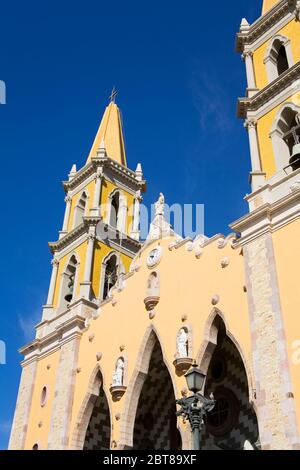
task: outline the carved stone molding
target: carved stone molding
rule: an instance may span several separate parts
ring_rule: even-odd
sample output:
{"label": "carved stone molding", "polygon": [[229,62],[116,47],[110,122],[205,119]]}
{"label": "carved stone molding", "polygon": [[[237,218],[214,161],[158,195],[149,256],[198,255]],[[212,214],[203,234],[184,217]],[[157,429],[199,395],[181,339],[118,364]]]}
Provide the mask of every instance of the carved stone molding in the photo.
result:
{"label": "carved stone molding", "polygon": [[300,61],[291,67],[277,78],[269,84],[264,88],[256,93],[253,97],[249,98],[247,97],[239,98],[238,103],[238,117],[242,118],[246,118],[249,111],[253,111],[254,112],[267,103],[273,98],[279,95],[279,93],[287,88],[296,81],[299,80],[300,74]]}
{"label": "carved stone molding", "polygon": [[156,306],[159,302],[160,298],[159,296],[149,296],[144,299],[144,303],[147,311],[153,311]]}
{"label": "carved stone molding", "polygon": [[110,392],[114,401],[119,401],[125,393],[127,388],[126,386],[111,386],[110,388]]}
{"label": "carved stone molding", "polygon": [[173,364],[175,367],[176,371],[180,373],[180,374],[184,374],[189,370],[192,365],[194,361],[194,359],[190,358],[178,358],[174,360]]}
{"label": "carved stone molding", "polygon": [[274,25],[283,18],[289,13],[297,17],[298,10],[297,7],[297,0],[281,0],[272,8],[264,15],[256,21],[250,26],[248,31],[239,32],[236,37],[236,48],[237,52],[243,52],[245,45],[252,44]]}

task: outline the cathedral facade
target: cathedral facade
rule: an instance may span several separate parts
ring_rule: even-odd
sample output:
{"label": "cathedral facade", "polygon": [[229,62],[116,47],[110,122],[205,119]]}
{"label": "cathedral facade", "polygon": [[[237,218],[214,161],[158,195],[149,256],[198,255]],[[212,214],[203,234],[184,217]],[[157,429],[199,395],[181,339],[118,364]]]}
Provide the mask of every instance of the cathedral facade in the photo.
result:
{"label": "cathedral facade", "polygon": [[140,163],[134,172],[127,167],[120,112],[113,93],[103,117],[86,163],[79,171],[74,164],[64,185],[66,206],[63,226],[56,241],[49,244],[53,257],[49,293],[34,340],[22,348],[22,372],[9,449],[145,449],[160,450],[193,449],[190,424],[176,415],[176,400],[188,395],[185,375],[195,360],[206,376],[204,396],[215,395],[216,406],[206,419],[201,436],[201,447],[208,450],[247,449],[277,450],[300,449],[300,298],[298,294],[300,269],[300,0],[264,0],[262,16],[251,25],[243,18],[236,40],[236,48],[245,61],[248,85],[245,97],[238,99],[238,116],[244,119],[249,136],[252,171],[250,175],[251,193],[246,196],[250,212],[231,224],[232,234],[226,237],[218,234],[210,239],[201,234],[192,239],[183,239],[173,232],[164,215],[164,197],[160,196],[146,242],[140,240],[140,207],[146,184]]}

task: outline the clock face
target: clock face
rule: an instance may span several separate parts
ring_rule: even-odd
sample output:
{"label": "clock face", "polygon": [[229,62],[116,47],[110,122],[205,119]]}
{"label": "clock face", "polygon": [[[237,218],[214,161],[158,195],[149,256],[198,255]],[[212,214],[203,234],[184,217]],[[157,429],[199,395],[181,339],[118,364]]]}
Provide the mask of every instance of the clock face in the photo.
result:
{"label": "clock face", "polygon": [[162,251],[161,247],[160,247],[153,249],[149,254],[147,259],[147,263],[148,267],[152,267],[159,263],[160,260],[162,255]]}

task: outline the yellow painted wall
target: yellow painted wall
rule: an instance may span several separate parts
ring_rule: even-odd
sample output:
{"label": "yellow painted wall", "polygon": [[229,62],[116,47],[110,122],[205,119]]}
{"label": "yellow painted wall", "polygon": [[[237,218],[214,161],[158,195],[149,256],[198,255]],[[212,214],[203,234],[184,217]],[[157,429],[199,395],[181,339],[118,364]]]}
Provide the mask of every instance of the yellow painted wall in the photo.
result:
{"label": "yellow painted wall", "polygon": [[[193,356],[196,357],[203,343],[208,318],[213,308],[211,300],[217,293],[220,297],[219,308],[224,314],[228,329],[240,346],[246,365],[251,372],[251,338],[248,311],[247,295],[244,291],[245,280],[243,258],[238,250],[234,251],[229,245],[221,251],[217,246],[217,242],[207,246],[201,259],[196,259],[194,253],[187,252],[185,246],[173,252],[168,251],[169,239],[161,242],[164,252],[163,259],[158,267],[161,283],[161,300],[155,309],[156,313],[154,320],[150,320],[144,305],[148,277],[151,272],[146,265],[146,259],[150,251],[157,243],[152,244],[140,257],[141,269],[126,280],[126,288],[120,293],[116,293],[114,297],[118,302],[113,306],[111,302],[101,307],[101,315],[92,322],[81,338],[78,363],[81,372],[76,377],[76,386],[73,405],[71,428],[71,436],[75,429],[78,414],[88,389],[90,378],[97,364],[96,354],[102,351],[103,357],[99,363],[104,377],[104,386],[112,413],[113,431],[112,439],[120,440],[120,421],[116,421],[114,417],[116,413],[122,412],[125,401],[125,396],[118,402],[112,401],[109,391],[116,360],[121,355],[120,346],[125,345],[124,353],[128,361],[128,376],[130,380],[137,362],[141,344],[146,331],[153,324],[161,341],[166,363],[169,369],[175,390],[176,397],[180,397],[180,390],[186,387],[185,378],[177,376],[173,365],[177,334],[182,325],[182,315],[188,315],[187,325],[192,325],[193,343]],[[30,423],[28,430],[28,444],[41,439],[40,430]],[[35,395],[31,413],[31,423],[36,421],[40,411],[37,399]],[[39,377],[37,383],[42,384],[45,380],[46,372],[42,367],[38,372]],[[226,256],[230,258],[230,265],[224,270],[221,266],[221,259]],[[94,333],[94,340],[89,340]]]}
{"label": "yellow painted wall", "polygon": [[265,173],[266,171],[267,178],[271,177],[277,170],[276,169],[275,160],[272,141],[269,135],[273,127],[275,120],[280,109],[285,103],[290,102],[299,105],[300,103],[300,92],[290,97],[279,105],[266,114],[258,120],[257,130],[261,155],[262,169]]}
{"label": "yellow painted wall", "polygon": [[[55,391],[57,369],[59,362],[60,351],[59,350],[38,361],[36,378],[33,391],[32,400],[32,407],[28,422],[28,429],[31,431],[26,434],[25,448],[31,450],[34,444],[38,443],[40,449],[47,449],[53,400]],[[47,386],[48,390],[48,396],[47,401],[44,407],[40,406],[41,393],[44,386]],[[47,365],[50,365],[50,369],[47,369]],[[41,427],[39,427],[39,423],[43,423]]]}
{"label": "yellow painted wall", "polygon": [[277,3],[278,3],[279,0],[264,0],[263,3],[263,7],[262,14],[264,14],[269,10]]}
{"label": "yellow painted wall", "polygon": [[298,427],[300,430],[300,301],[299,290],[300,268],[300,247],[299,243],[300,223],[299,219],[291,223],[280,230],[276,231],[273,236],[276,264],[279,283],[279,289],[286,337],[288,349],[289,362],[292,380],[293,390],[291,390],[295,396],[295,401],[298,423]]}
{"label": "yellow painted wall", "polygon": [[[264,60],[269,46],[272,41],[272,38],[263,44],[257,49],[254,52],[253,56],[253,60],[256,83],[257,88],[261,89],[268,85],[268,81],[266,69],[266,65],[264,64]],[[293,20],[275,34],[280,34],[290,39],[291,43],[292,54],[294,63],[297,63],[300,59],[300,44],[299,40],[300,32],[300,23]]]}

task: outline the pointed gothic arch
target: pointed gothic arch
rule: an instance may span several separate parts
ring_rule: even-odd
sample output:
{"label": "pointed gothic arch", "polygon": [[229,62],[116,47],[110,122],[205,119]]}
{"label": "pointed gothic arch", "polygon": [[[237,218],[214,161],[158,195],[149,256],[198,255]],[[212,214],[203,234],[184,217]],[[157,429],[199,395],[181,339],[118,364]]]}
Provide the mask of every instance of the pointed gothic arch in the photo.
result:
{"label": "pointed gothic arch", "polygon": [[[135,369],[127,389],[126,398],[121,426],[119,449],[130,449],[135,448],[142,449],[145,445],[143,439],[145,432],[149,433],[150,429],[147,429],[147,422],[151,421],[151,430],[155,429],[157,419],[155,415],[150,418],[147,406],[145,406],[147,399],[143,393],[145,389],[145,384],[150,395],[154,390],[147,387],[147,379],[151,378],[148,383],[152,382],[156,384],[156,388],[159,392],[159,383],[162,392],[168,396],[153,397],[156,401],[161,398],[165,406],[165,415],[161,418],[164,423],[164,432],[158,433],[166,438],[165,442],[151,442],[152,447],[166,449],[172,447],[173,442],[171,442],[173,437],[178,438],[178,432],[182,436],[175,416],[176,409],[175,404],[175,398],[177,395],[176,384],[170,367],[164,353],[159,337],[155,329],[152,324],[147,330],[141,344]],[[162,374],[162,380],[155,380],[153,374],[155,368],[155,373]],[[168,401],[171,406],[172,412],[169,414]],[[153,357],[157,362],[153,368]],[[170,435],[168,435],[168,426],[170,426]]]}
{"label": "pointed gothic arch", "polygon": [[223,313],[215,308],[211,313],[205,327],[205,338],[197,356],[200,367],[206,375],[206,380],[204,393],[207,397],[213,392],[217,402],[215,410],[208,416],[201,440],[203,449],[242,450],[249,441],[254,448],[258,445],[259,435],[257,416],[255,402],[255,393],[251,368],[239,344],[229,330]]}
{"label": "pointed gothic arch", "polygon": [[[88,389],[81,406],[78,415],[75,425],[71,443],[72,450],[109,450],[110,448],[112,417],[109,400],[107,399],[108,395],[104,382],[101,367],[97,364],[92,373],[88,385]],[[97,424],[97,428],[93,426],[94,422]],[[99,425],[102,425],[102,429],[99,429]]]}

